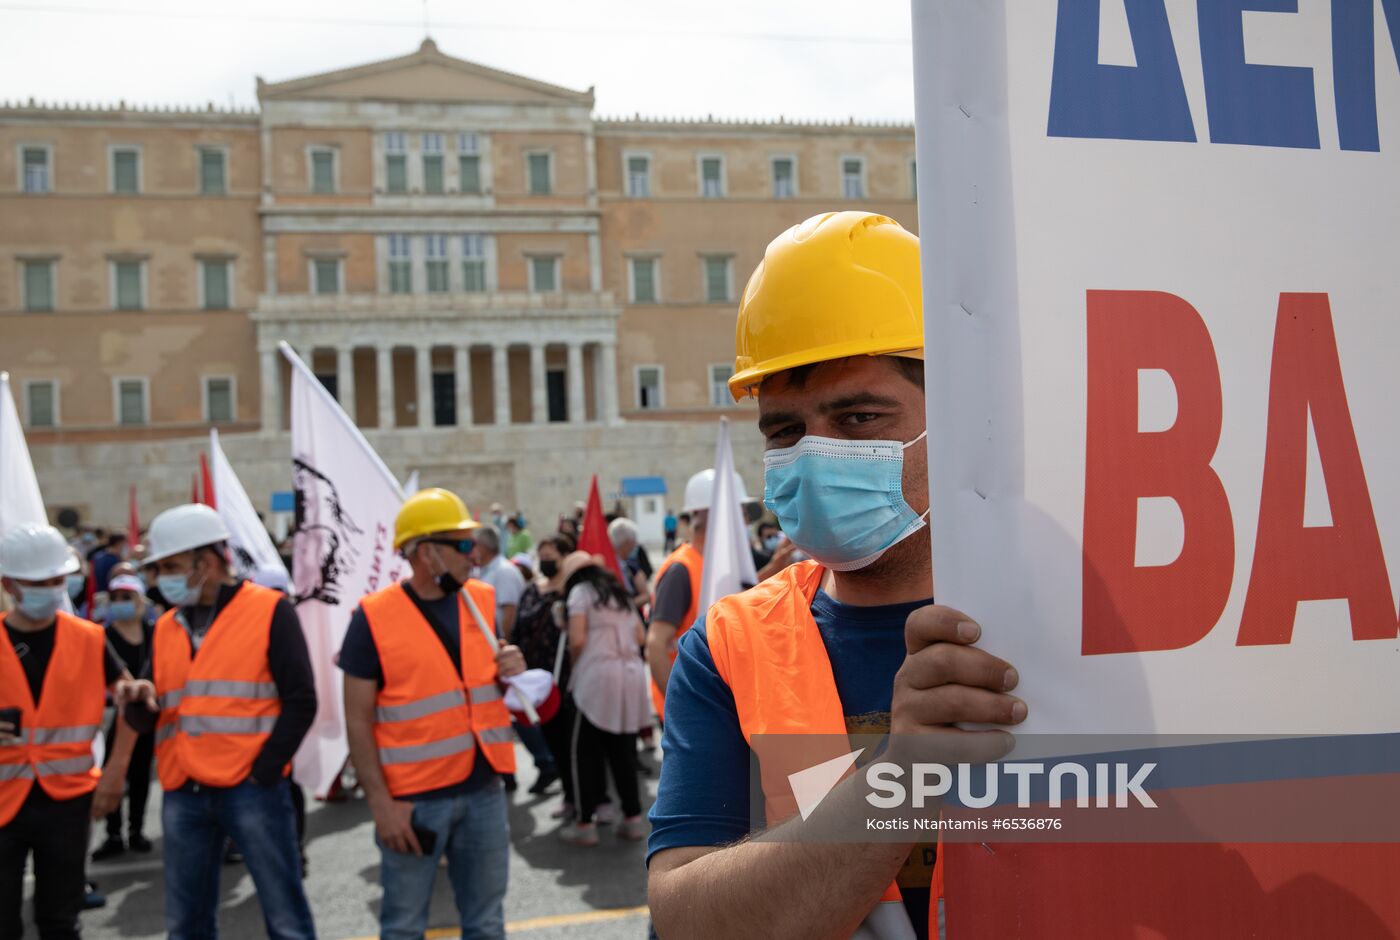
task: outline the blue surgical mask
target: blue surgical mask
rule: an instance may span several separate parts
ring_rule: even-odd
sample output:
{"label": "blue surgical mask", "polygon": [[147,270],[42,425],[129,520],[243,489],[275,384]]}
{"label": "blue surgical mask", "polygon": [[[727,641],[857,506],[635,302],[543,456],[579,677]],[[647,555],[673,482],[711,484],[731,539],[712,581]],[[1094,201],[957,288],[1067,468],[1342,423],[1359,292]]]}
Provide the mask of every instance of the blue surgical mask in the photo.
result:
{"label": "blue surgical mask", "polygon": [[111,601],[108,606],[108,618],[115,621],[122,621],[134,619],[136,616],[136,603],[133,601]]}
{"label": "blue surgical mask", "polygon": [[65,583],[66,591],[70,599],[77,601],[81,595],[85,584],[85,580],[83,574],[68,574],[65,579]]}
{"label": "blue surgical mask", "polygon": [[63,604],[67,593],[64,586],[54,587],[23,586],[21,590],[21,596],[18,602],[18,608],[28,619],[42,623],[52,619]]}
{"label": "blue surgical mask", "polygon": [[766,537],[763,542],[765,550],[771,553],[776,551],[783,543],[783,538],[781,534],[777,534]]}
{"label": "blue surgical mask", "polygon": [[170,574],[157,577],[157,586],[162,597],[172,606],[184,606],[194,603],[198,598],[199,586],[190,586],[187,575],[179,574]]}
{"label": "blue surgical mask", "polygon": [[774,512],[786,536],[825,567],[837,571],[853,571],[869,566],[890,548],[927,525],[924,518],[910,509],[902,493],[903,451],[926,437],[926,431],[910,442],[869,440],[849,440],[807,436],[791,447],[765,452],[765,504]]}

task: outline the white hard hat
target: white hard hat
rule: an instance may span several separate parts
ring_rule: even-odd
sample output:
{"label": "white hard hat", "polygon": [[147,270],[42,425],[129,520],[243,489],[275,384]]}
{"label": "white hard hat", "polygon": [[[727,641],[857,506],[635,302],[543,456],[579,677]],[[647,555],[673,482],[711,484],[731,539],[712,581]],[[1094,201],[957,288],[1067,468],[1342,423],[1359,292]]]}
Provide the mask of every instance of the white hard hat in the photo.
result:
{"label": "white hard hat", "polygon": [[228,530],[215,510],[207,506],[199,504],[186,504],[169,509],[157,515],[152,522],[147,533],[148,551],[144,561],[150,563],[201,547],[227,541],[230,537]]}
{"label": "white hard hat", "polygon": [[[708,468],[693,475],[687,483],[685,490],[682,511],[687,513],[710,509],[715,477],[715,469]],[[733,474],[734,484],[741,504],[752,502],[748,494],[742,479],[737,473]]]}
{"label": "white hard hat", "polygon": [[0,574],[15,579],[27,581],[40,581],[77,572],[80,568],[79,558],[56,529],[47,525],[25,524],[12,528],[0,541]]}

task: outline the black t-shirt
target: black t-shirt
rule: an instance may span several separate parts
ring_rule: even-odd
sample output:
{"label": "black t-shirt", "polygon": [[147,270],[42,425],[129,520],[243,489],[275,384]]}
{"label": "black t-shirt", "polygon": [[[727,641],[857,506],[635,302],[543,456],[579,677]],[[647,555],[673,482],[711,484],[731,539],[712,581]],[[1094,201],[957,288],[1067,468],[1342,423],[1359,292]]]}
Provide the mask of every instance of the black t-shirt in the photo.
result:
{"label": "black t-shirt", "polygon": [[[44,680],[54,649],[56,634],[56,622],[44,629],[34,632],[25,632],[6,624],[6,634],[19,659],[29,684],[33,700],[36,705],[40,702]],[[105,652],[104,689],[120,678],[124,667],[109,648]],[[7,708],[19,704],[3,702]],[[3,701],[3,692],[0,692],[0,701]]]}
{"label": "black t-shirt", "polygon": [[130,643],[114,625],[108,624],[105,629],[107,640],[110,645],[109,652],[115,651],[132,675],[138,677],[147,674],[151,658],[154,621],[147,619],[142,624],[143,633],[141,641],[136,644]]}

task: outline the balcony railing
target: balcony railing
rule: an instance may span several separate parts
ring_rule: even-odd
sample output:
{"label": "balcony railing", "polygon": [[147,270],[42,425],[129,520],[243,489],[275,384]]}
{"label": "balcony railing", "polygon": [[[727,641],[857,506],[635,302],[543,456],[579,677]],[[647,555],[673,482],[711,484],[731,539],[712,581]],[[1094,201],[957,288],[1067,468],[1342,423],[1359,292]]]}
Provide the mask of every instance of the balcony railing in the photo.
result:
{"label": "balcony railing", "polygon": [[340,318],[419,318],[436,314],[484,315],[521,314],[577,315],[582,316],[614,315],[620,312],[613,293],[609,291],[589,292],[533,293],[511,292],[390,294],[386,293],[294,294],[260,295],[253,315],[255,319],[325,315]]}

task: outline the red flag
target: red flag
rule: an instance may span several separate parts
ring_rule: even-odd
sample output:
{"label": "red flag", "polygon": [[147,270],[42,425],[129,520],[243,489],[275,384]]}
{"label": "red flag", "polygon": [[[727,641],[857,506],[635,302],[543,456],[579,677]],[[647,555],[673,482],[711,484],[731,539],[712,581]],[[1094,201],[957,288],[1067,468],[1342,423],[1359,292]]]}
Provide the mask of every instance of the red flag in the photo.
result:
{"label": "red flag", "polygon": [[203,503],[211,508],[216,508],[216,496],[209,466],[205,453],[201,452],[199,456],[200,469],[203,485]]}
{"label": "red flag", "polygon": [[128,539],[133,546],[140,541],[140,530],[137,500],[137,493],[135,485],[129,487],[129,504]]}
{"label": "red flag", "polygon": [[602,557],[606,565],[619,579],[623,578],[616,555],[607,533],[607,525],[602,508],[597,478],[595,474],[592,479],[587,505],[578,544],[579,549]]}

